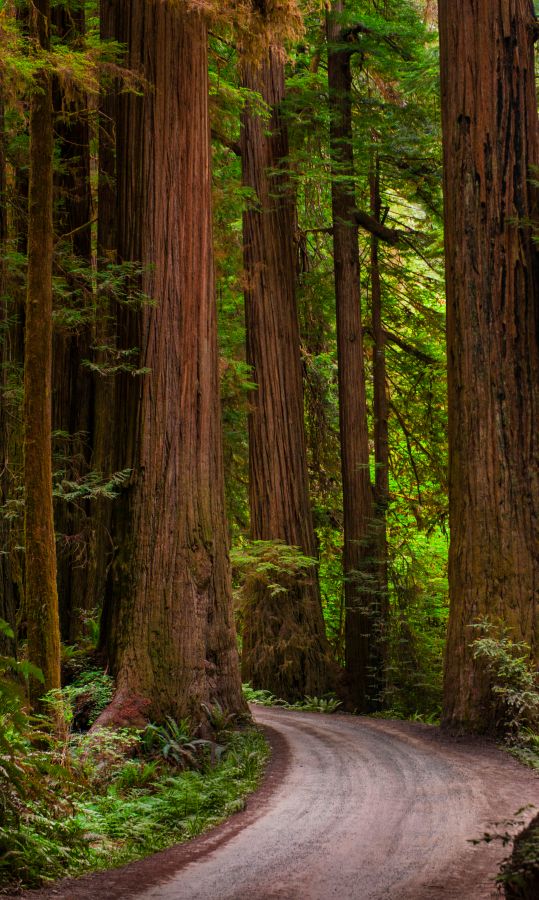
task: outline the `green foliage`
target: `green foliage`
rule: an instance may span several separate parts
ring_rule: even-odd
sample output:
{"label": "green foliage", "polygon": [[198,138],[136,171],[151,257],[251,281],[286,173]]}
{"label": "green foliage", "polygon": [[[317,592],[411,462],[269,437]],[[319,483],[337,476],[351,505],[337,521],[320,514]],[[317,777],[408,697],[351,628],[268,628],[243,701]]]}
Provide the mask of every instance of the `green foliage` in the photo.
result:
{"label": "green foliage", "polygon": [[[67,874],[76,874],[88,868],[105,868],[135,859],[191,837],[242,807],[244,796],[258,785],[269,750],[264,737],[254,730],[227,734],[227,747],[191,738],[186,722],[177,723],[169,719],[163,727],[149,726],[144,733],[106,728],[56,739],[45,719],[38,728],[24,710],[19,690],[2,676],[0,680],[0,887],[35,886]],[[105,702],[110,687],[102,673],[86,672],[61,699],[76,704],[84,687],[92,687],[99,702]]]}
{"label": "green foliage", "polygon": [[93,724],[99,715],[106,707],[111,702],[114,690],[114,681],[111,676],[99,669],[93,669],[84,671],[74,679],[72,683],[62,689],[61,694],[64,700],[68,705],[70,712],[69,719],[75,729],[86,730]]}
{"label": "green foliage", "polygon": [[[523,832],[519,833],[513,841],[513,851],[510,857],[504,861],[496,880],[505,890],[505,895],[516,900],[516,898],[531,898],[536,896],[539,883],[539,816],[536,816]],[[511,828],[525,823],[521,822],[510,823]],[[502,840],[505,846],[507,842]],[[517,815],[524,811],[520,810]]]}
{"label": "green foliage", "polygon": [[390,526],[391,555],[389,568],[390,586],[390,613],[388,639],[388,659],[385,704],[397,717],[420,717],[426,721],[434,721],[440,716],[442,696],[442,657],[448,613],[447,562],[447,537],[437,529],[430,534],[416,533],[415,529],[400,518],[392,516]]}
{"label": "green foliage", "polygon": [[87,732],[69,734],[63,753],[73,765],[79,779],[77,794],[85,795],[85,789],[91,788],[95,792],[106,791],[117,775],[123,770],[127,760],[139,753],[141,742],[140,733],[126,728],[115,729],[111,728],[97,728]]}
{"label": "green foliage", "polygon": [[222,741],[227,739],[231,734],[233,729],[238,723],[238,716],[234,713],[232,713],[222,707],[220,703],[216,702],[210,706],[204,703],[201,704],[208,718],[208,724],[217,741]]}
{"label": "green foliage", "polygon": [[192,837],[243,807],[244,795],[257,787],[269,749],[262,735],[252,730],[233,736],[223,757],[218,765],[203,773],[191,770],[171,776],[169,771],[152,783],[147,780],[143,791],[138,785],[127,789],[125,770],[119,772],[117,779],[103,796],[87,799],[78,806],[77,818],[92,835],[92,865],[99,868],[122,864]]}
{"label": "green foliage", "polygon": [[526,643],[514,640],[509,629],[502,624],[497,625],[485,618],[472,626],[480,635],[471,642],[474,658],[482,663],[489,676],[492,703],[496,727],[509,743],[521,744],[532,752],[537,749],[539,740],[539,673],[531,662],[531,649]]}
{"label": "green foliage", "polygon": [[67,502],[79,502],[85,500],[96,500],[102,498],[113,501],[118,495],[121,489],[127,485],[131,476],[131,469],[126,469],[104,477],[94,471],[80,477],[75,481],[62,477],[62,472],[56,472],[53,494],[54,498]]}
{"label": "green foliage", "polygon": [[303,701],[299,701],[288,706],[289,709],[317,712],[328,714],[335,712],[342,704],[337,698],[329,696],[319,698],[315,696],[313,697],[306,695]]}
{"label": "green foliage", "polygon": [[272,595],[276,595],[287,590],[282,579],[297,579],[305,576],[312,567],[316,564],[316,560],[303,554],[299,548],[287,545],[281,541],[248,541],[244,539],[231,552],[231,559],[233,567],[239,577],[240,588],[244,587],[246,583],[255,581],[264,585]]}
{"label": "green foliage", "polygon": [[284,700],[276,698],[270,691],[264,690],[256,690],[248,683],[244,683],[242,686],[244,696],[248,702],[269,707],[279,707],[290,710],[308,711],[324,713],[327,714],[335,712],[342,704],[338,699],[330,695],[325,696],[320,698],[316,697],[307,696],[302,700],[291,704]]}
{"label": "green foliage", "polygon": [[530,804],[518,810],[512,818],[492,823],[493,831],[487,831],[479,838],[469,841],[475,845],[490,844],[494,842],[500,843],[504,848],[513,845],[512,853],[504,859],[496,878],[497,885],[504,889],[504,896],[512,898],[525,900],[536,896],[536,889],[539,882],[539,816],[535,817],[530,824],[522,814],[536,808]]}
{"label": "green foliage", "polygon": [[[4,880],[11,884],[18,882],[31,886],[40,883],[44,874],[50,877],[61,877],[70,854],[82,860],[87,855],[83,831],[74,819],[70,795],[73,787],[72,771],[64,764],[49,723],[32,721],[25,708],[24,695],[16,679],[30,674],[43,680],[43,676],[35,668],[6,657],[0,657],[0,887]],[[0,628],[6,635],[10,630],[0,621]]]}
{"label": "green foliage", "polygon": [[288,707],[287,701],[281,700],[275,697],[270,691],[262,689],[255,689],[248,683],[243,683],[242,686],[243,694],[247,702],[270,707],[275,706]]}
{"label": "green foliage", "polygon": [[207,757],[207,752],[217,746],[207,739],[193,738],[189,719],[183,719],[177,722],[168,715],[162,725],[149,724],[143,732],[142,741],[145,752],[151,756],[160,755],[165,760],[181,770],[189,769],[201,769]]}

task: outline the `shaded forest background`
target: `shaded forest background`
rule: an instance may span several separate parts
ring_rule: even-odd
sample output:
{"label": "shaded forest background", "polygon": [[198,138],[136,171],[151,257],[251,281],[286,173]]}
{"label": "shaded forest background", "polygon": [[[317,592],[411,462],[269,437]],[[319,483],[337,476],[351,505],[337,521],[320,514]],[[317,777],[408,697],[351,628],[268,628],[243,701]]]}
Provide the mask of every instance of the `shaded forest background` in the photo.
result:
{"label": "shaded forest background", "polygon": [[[234,633],[238,634],[244,680],[285,699],[339,693],[350,709],[436,719],[441,712],[443,651],[448,615],[447,407],[440,71],[436,4],[427,0],[336,0],[331,9],[268,2],[225,5],[120,3],[67,2],[0,4],[1,72],[1,399],[0,616],[8,625],[1,640],[5,655],[25,654],[44,671],[46,688],[60,687],[55,615],[65,659],[88,652],[118,679],[115,701],[105,717],[130,722],[150,711],[153,718],[189,711],[212,698],[241,710]],[[51,438],[55,552],[46,554],[48,474],[42,466]],[[228,544],[231,549],[234,608],[232,621]],[[213,344],[216,309],[219,357]],[[523,625],[516,638],[532,639]]]}
{"label": "shaded forest background", "polygon": [[248,701],[407,718],[501,736],[520,759],[538,765],[539,431],[537,184],[539,157],[535,46],[538,20],[531,0],[333,0],[332,4],[294,0],[0,0],[0,872],[12,887],[136,858],[194,834],[238,808],[258,782],[268,751],[260,734],[249,729]]}

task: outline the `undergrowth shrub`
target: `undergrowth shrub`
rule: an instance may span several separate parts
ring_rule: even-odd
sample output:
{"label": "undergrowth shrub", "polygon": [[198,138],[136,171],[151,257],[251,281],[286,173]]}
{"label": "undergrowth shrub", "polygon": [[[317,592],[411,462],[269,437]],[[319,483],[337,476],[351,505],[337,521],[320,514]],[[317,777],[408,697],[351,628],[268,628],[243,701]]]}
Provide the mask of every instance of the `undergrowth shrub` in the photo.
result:
{"label": "undergrowth shrub", "polygon": [[114,679],[102,670],[93,668],[83,671],[77,675],[71,683],[62,689],[62,696],[70,708],[71,712],[70,719],[73,730],[84,731],[91,727],[100,714],[111,702],[114,690]]}
{"label": "undergrowth shrub", "polygon": [[478,635],[471,644],[475,660],[480,660],[489,676],[492,708],[496,729],[507,743],[528,752],[530,759],[535,756],[539,767],[539,673],[531,661],[531,650],[527,643],[513,640],[509,629],[503,625],[497,625],[486,618],[471,626]]}
{"label": "undergrowth shrub", "polygon": [[77,817],[81,824],[92,836],[92,865],[99,867],[122,864],[192,837],[244,807],[244,796],[257,786],[269,751],[265,739],[255,729],[233,734],[225,753],[219,763],[205,771],[186,770],[173,774],[148,767],[148,763],[130,762],[120,770],[104,795],[88,798],[79,804]]}
{"label": "undergrowth shrub", "polygon": [[303,582],[311,577],[313,567],[317,566],[317,560],[303,554],[299,548],[277,540],[249,540],[242,538],[240,542],[231,549],[231,556],[236,614],[237,633],[242,633],[245,610],[252,601],[254,595],[262,587],[273,597],[286,592],[293,586]]}
{"label": "undergrowth shrub", "polygon": [[230,716],[220,708],[208,708],[207,714],[220,724],[227,744],[193,738],[188,722],[169,719],[162,726],[150,725],[145,731],[100,729],[94,731],[54,735],[54,707],[61,702],[66,707],[78,700],[78,692],[91,686],[98,703],[105,701],[111,684],[94,671],[87,672],[74,687],[49,695],[52,719],[32,717],[25,710],[23,688],[16,682],[31,674],[28,666],[8,657],[0,657],[0,891],[36,886],[64,875],[120,864],[185,840],[241,808],[246,794],[258,785],[269,750],[264,737],[253,729],[232,733]]}
{"label": "undergrowth shrub", "polygon": [[[29,716],[24,706],[23,679],[31,675],[43,680],[42,673],[26,662],[20,662],[10,657],[0,656],[0,884],[4,881],[31,886],[41,883],[43,872],[52,877],[59,877],[63,872],[67,861],[71,855],[83,858],[87,852],[83,832],[73,816],[73,801],[74,779],[72,771],[63,763],[56,739],[44,720],[38,720]],[[9,627],[0,619],[0,629],[9,637]]]}
{"label": "undergrowth shrub", "polygon": [[390,611],[387,641],[387,671],[383,702],[388,716],[431,722],[437,721],[441,713],[442,693],[442,660],[448,613],[447,562],[447,540],[441,532],[409,534],[406,530],[401,534],[398,529],[390,541],[389,573],[390,577]]}
{"label": "undergrowth shrub", "polygon": [[242,686],[244,697],[248,702],[269,707],[279,707],[291,710],[319,712],[322,713],[333,713],[342,705],[341,701],[329,694],[323,696],[319,698],[306,695],[303,700],[291,704],[284,700],[275,697],[270,691],[258,689],[253,689],[249,683],[244,683]]}
{"label": "undergrowth shrub", "polygon": [[212,741],[192,737],[189,719],[182,719],[178,722],[168,715],[162,725],[148,724],[142,735],[142,743],[146,754],[161,756],[166,761],[173,764],[179,769],[184,770],[188,768],[200,770],[204,767],[204,762],[207,757],[207,751],[211,752],[217,745]]}

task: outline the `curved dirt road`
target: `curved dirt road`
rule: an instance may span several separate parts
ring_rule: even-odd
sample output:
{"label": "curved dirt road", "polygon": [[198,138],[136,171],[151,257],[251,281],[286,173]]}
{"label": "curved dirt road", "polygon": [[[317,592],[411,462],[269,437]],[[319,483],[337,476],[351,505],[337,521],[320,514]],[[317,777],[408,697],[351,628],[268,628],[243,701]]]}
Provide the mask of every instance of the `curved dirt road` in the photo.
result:
{"label": "curved dirt road", "polygon": [[492,882],[505,851],[499,844],[472,846],[468,839],[479,837],[492,822],[511,818],[519,808],[531,802],[539,806],[539,779],[504,754],[478,741],[449,739],[434,728],[407,723],[256,708],[255,719],[269,729],[275,753],[263,788],[248,801],[247,810],[197,840],[118,870],[62,883],[54,891],[54,898],[137,898],[141,900],[324,900],[433,900],[440,897],[479,900],[497,896]]}

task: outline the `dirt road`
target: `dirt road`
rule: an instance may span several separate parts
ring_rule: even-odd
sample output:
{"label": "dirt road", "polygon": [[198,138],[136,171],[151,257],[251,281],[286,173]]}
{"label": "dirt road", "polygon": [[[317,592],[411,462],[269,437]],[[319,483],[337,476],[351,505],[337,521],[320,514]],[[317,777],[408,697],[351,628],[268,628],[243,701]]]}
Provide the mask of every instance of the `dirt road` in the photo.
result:
{"label": "dirt road", "polygon": [[256,708],[256,720],[269,728],[276,751],[262,792],[249,800],[247,810],[212,832],[184,845],[114,872],[89,877],[57,887],[54,898],[86,898],[154,900],[271,900],[434,900],[439,897],[478,900],[497,896],[492,882],[504,851],[499,844],[474,846],[467,841],[480,836],[492,822],[509,818],[528,802],[539,806],[539,778],[500,752],[478,741],[449,739],[434,728],[414,724]]}

